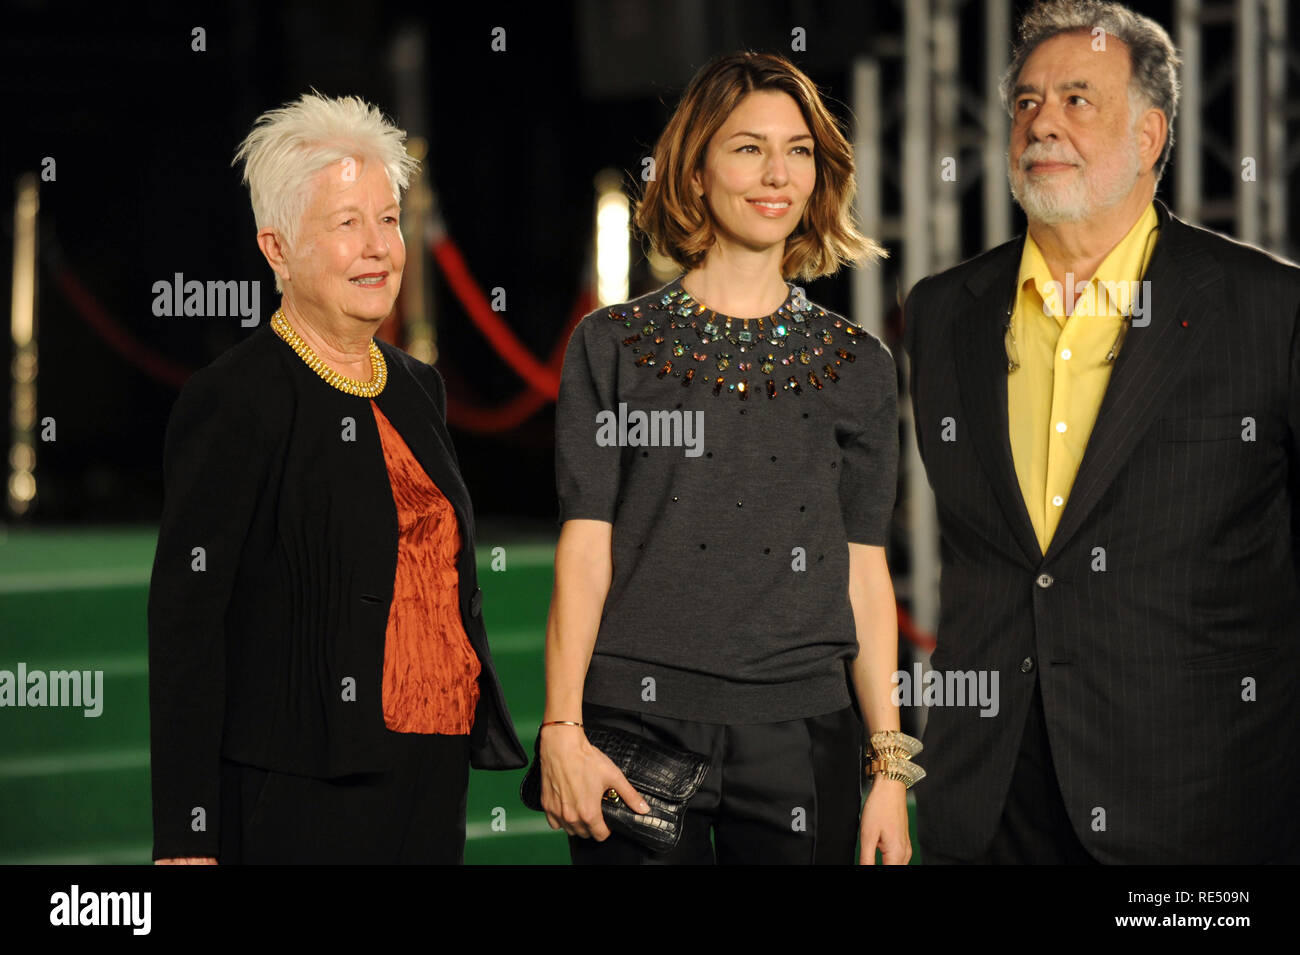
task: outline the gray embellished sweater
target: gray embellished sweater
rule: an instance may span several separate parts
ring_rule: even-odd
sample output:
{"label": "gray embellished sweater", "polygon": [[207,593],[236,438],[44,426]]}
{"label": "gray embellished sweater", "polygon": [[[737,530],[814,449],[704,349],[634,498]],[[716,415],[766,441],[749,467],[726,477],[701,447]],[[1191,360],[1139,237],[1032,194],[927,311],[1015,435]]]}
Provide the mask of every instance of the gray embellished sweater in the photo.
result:
{"label": "gray embellished sweater", "polygon": [[654,293],[585,316],[567,346],[557,410],[556,467],[561,523],[576,518],[611,522],[613,574],[585,684],[584,702],[703,722],[728,723],[776,722],[832,712],[850,704],[846,663],[857,654],[856,628],[848,594],[849,542],[884,546],[895,500],[898,451],[897,384],[894,360],[880,339],[806,300],[797,286],[773,317],[743,320],[713,313],[683,290],[678,279]]}

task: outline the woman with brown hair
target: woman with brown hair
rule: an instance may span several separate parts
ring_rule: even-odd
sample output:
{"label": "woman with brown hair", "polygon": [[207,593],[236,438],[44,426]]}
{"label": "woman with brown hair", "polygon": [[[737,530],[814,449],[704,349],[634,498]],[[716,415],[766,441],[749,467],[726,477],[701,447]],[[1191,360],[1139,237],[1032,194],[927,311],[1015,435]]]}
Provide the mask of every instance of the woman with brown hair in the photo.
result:
{"label": "woman with brown hair", "polygon": [[[854,179],[851,147],[808,77],[780,56],[738,52],[712,61],[694,77],[654,150],[654,171],[638,208],[636,224],[685,274],[654,293],[586,316],[568,344],[557,414],[557,481],[562,525],[547,638],[547,700],[539,745],[543,805],[551,825],[569,832],[573,860],[580,863],[851,862],[857,834],[863,862],[906,863],[910,855],[904,787],[919,778],[890,693],[897,657],[896,611],[885,551],[895,492],[898,449],[895,369],[891,355],[875,336],[811,302],[787,279],[812,279],[882,253],[851,224]],[[687,809],[676,849],[659,854],[608,830],[601,813],[602,793],[615,794],[640,813],[648,807],[614,762],[587,740],[583,721],[709,757],[708,772]],[[874,783],[862,809],[863,721],[872,733]]]}

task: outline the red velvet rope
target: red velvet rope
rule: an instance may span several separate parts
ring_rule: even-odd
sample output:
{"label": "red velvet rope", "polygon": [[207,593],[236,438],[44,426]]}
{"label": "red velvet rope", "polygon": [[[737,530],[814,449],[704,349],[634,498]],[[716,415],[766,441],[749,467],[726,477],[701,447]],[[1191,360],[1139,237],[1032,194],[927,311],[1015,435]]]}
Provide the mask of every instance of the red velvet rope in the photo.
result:
{"label": "red velvet rope", "polygon": [[492,310],[485,295],[471,274],[458,248],[445,234],[430,241],[430,249],[441,268],[446,280],[472,321],[497,352],[533,390],[550,400],[556,400],[559,392],[559,374],[556,369],[541,364],[515,335],[498,313]]}
{"label": "red velvet rope", "polygon": [[[558,396],[559,377],[569,337],[581,318],[595,307],[589,291],[583,293],[573,307],[568,323],[544,365],[539,362],[490,307],[455,244],[445,235],[431,243],[431,249],[451,287],[476,326],[508,364],[523,378],[530,388],[501,406],[485,408],[464,403],[448,396],[447,419],[458,427],[480,432],[500,433],[517,427]],[[67,267],[53,266],[54,279],[78,316],[113,350],[146,375],[179,390],[193,371],[143,344],[115,321]],[[910,643],[927,652],[933,651],[936,638],[920,629],[901,605],[897,607],[899,634]]]}
{"label": "red velvet rope", "polygon": [[[444,235],[429,246],[456,296],[476,326],[503,359],[526,381],[530,390],[496,408],[477,407],[448,397],[448,417],[461,427],[486,432],[504,432],[517,426],[558,396],[559,377],[568,338],[576,324],[592,307],[588,293],[581,296],[565,329],[545,365],[539,362],[491,307],[453,241]],[[69,269],[59,266],[53,269],[56,282],[76,313],[110,348],[148,377],[180,389],[193,371],[144,345],[112,318]]]}

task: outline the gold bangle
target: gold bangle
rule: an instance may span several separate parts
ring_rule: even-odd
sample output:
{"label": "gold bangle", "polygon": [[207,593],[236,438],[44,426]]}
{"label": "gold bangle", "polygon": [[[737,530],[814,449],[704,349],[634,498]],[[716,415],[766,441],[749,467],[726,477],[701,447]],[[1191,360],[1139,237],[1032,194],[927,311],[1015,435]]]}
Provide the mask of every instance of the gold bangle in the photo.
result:
{"label": "gold bangle", "polygon": [[568,725],[582,727],[583,723],[582,722],[562,720],[557,720],[553,721],[549,721],[541,723],[539,729],[552,725]]}
{"label": "gold bangle", "polygon": [[888,730],[870,734],[870,747],[872,755],[884,757],[893,757],[907,760],[921,752],[923,748],[921,741],[907,734],[894,730]]}
{"label": "gold bangle", "polygon": [[865,768],[870,775],[880,774],[887,778],[903,782],[908,790],[926,776],[926,771],[911,761],[923,748],[921,741],[898,730],[888,730],[870,734],[868,761]]}
{"label": "gold bangle", "polygon": [[905,789],[909,789],[926,776],[926,771],[918,765],[905,758],[890,757],[875,757],[866,767],[869,774],[874,775],[878,773],[887,778],[905,783]]}

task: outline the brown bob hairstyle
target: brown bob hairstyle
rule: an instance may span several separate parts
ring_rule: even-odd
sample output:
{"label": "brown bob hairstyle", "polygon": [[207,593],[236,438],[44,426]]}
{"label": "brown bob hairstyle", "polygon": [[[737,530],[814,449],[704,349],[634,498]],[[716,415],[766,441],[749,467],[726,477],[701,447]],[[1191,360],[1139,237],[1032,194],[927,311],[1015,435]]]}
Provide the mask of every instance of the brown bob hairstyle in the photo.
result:
{"label": "brown bob hairstyle", "polygon": [[842,265],[870,261],[888,254],[880,246],[857,231],[852,214],[856,185],[851,147],[836,118],[826,108],[812,81],[783,56],[745,51],[719,56],[704,66],[692,79],[654,148],[654,177],[646,183],[635,213],[635,224],[650,240],[656,250],[686,271],[699,267],[715,240],[714,225],[706,201],[691,189],[691,175],[704,167],[708,144],[741,100],[751,92],[773,90],[787,93],[795,100],[813,137],[816,183],[799,224],[788,238],[781,268],[783,278],[809,280],[835,273]]}

